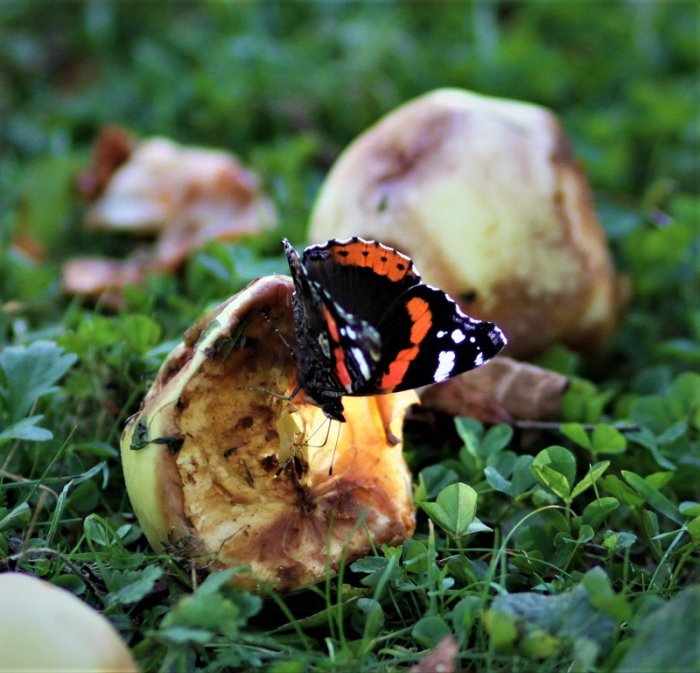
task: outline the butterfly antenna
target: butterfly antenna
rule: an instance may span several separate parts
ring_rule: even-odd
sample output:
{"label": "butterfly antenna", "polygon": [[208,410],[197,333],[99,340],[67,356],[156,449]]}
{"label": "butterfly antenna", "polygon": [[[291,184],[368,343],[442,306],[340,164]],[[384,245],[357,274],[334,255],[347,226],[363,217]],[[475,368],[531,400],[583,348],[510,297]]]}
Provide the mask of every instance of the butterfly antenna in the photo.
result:
{"label": "butterfly antenna", "polygon": [[311,448],[320,448],[326,445],[330,431],[330,427],[332,422],[332,418],[326,417],[322,424],[317,427],[308,438],[305,443],[308,446],[313,446],[309,444],[309,442],[325,425],[326,429],[326,434],[322,443],[315,445]]}

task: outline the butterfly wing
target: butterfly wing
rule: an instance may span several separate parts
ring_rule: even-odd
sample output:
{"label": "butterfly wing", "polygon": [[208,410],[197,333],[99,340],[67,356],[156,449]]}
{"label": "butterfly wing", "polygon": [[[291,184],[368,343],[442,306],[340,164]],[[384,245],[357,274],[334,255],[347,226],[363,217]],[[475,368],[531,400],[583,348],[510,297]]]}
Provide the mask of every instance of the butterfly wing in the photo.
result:
{"label": "butterfly wing", "polygon": [[346,314],[350,314],[375,327],[379,324],[396,300],[407,289],[420,283],[420,277],[410,258],[394,249],[374,241],[367,241],[358,237],[342,241],[330,241],[324,245],[309,246],[303,253],[302,263],[309,277],[325,289],[334,303],[341,307]]}
{"label": "butterfly wing", "polygon": [[377,242],[354,237],[344,241],[333,240],[323,245],[310,246],[305,249],[301,262],[310,282],[316,286],[325,323],[334,375],[347,395],[374,394],[373,381],[377,378],[378,368],[382,358],[384,336],[377,326],[407,289],[420,283],[420,277],[410,258],[394,249]]}
{"label": "butterfly wing", "polygon": [[481,365],[498,353],[506,345],[506,338],[500,329],[490,322],[476,320],[464,314],[450,297],[440,290],[424,284],[419,284],[407,290],[377,326],[377,330],[382,336],[382,358],[377,368],[377,374],[371,384],[357,391],[358,395],[400,391],[415,388],[442,381]]}
{"label": "butterfly wing", "polygon": [[365,320],[346,311],[325,289],[318,286],[326,331],[324,337],[328,342],[333,380],[340,384],[343,394],[354,395],[358,390],[366,387],[376,377],[377,369],[382,357],[382,338],[376,328]]}

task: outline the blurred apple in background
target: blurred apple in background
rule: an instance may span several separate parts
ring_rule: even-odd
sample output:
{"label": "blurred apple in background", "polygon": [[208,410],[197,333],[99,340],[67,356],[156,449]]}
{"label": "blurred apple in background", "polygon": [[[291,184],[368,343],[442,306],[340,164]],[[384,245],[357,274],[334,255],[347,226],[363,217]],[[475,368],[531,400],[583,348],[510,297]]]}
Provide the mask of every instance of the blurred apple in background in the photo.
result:
{"label": "blurred apple in background", "polygon": [[411,256],[426,282],[439,287],[457,300],[468,314],[496,322],[509,336],[508,354],[517,358],[535,355],[558,341],[587,354],[603,348],[617,324],[623,292],[615,273],[605,238],[596,216],[586,178],[571,157],[569,144],[554,114],[541,107],[526,103],[486,97],[458,89],[443,89],[430,92],[394,110],[351,143],[337,160],[322,187],[312,214],[309,238],[312,243],[355,235],[378,240]]}

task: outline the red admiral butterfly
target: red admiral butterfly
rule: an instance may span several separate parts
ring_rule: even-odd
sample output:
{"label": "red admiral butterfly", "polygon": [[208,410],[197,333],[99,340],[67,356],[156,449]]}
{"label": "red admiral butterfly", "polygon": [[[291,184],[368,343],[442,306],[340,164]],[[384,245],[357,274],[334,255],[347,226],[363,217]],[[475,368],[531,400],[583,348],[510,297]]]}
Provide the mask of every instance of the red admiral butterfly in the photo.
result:
{"label": "red admiral butterfly", "polygon": [[484,364],[505,346],[506,339],[501,330],[492,323],[470,318],[442,291],[423,283],[410,258],[394,249],[377,242],[354,237],[345,241],[331,240],[325,244],[307,247],[301,257],[286,238],[283,242],[295,288],[292,298],[293,318],[298,347],[298,384],[329,418],[344,422],[342,396],[367,396],[402,391],[441,381]]}

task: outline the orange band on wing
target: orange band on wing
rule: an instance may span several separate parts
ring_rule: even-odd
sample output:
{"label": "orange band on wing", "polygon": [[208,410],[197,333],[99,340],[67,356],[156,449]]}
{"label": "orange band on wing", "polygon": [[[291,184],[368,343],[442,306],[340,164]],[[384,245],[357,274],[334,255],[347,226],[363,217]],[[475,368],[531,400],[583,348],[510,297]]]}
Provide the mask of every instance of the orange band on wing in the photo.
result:
{"label": "orange band on wing", "polygon": [[340,343],[340,337],[337,325],[335,320],[326,306],[324,304],[323,309],[323,313],[326,323],[331,339],[335,343]]}
{"label": "orange band on wing", "polygon": [[341,346],[334,348],[333,352],[335,359],[335,372],[338,377],[339,382],[347,389],[350,389],[352,381],[349,373],[345,364],[344,352]]}
{"label": "orange band on wing", "polygon": [[411,329],[410,337],[411,343],[418,344],[423,340],[430,329],[432,325],[432,313],[429,305],[427,301],[418,297],[414,297],[407,302],[406,307],[410,317],[413,322]]}
{"label": "orange band on wing", "polygon": [[361,267],[369,267],[379,275],[388,277],[391,281],[399,281],[408,274],[415,275],[410,259],[397,251],[380,245],[374,242],[369,243],[361,241],[356,241],[342,245],[338,245],[328,248],[334,262],[343,265],[349,265]]}
{"label": "orange band on wing", "polygon": [[391,390],[397,387],[402,382],[411,363],[419,355],[421,343],[432,326],[432,313],[428,302],[420,297],[414,297],[407,302],[406,308],[410,318],[413,322],[410,334],[410,340],[413,346],[402,350],[397,353],[396,357],[390,364],[387,372],[380,381],[380,389]]}
{"label": "orange band on wing", "polygon": [[411,363],[419,355],[419,346],[413,346],[413,347],[401,350],[390,364],[387,372],[380,381],[380,389],[385,390],[392,390],[400,384],[404,377]]}

